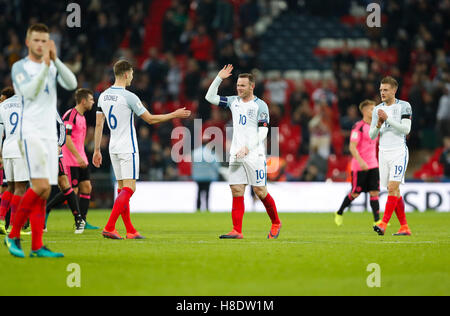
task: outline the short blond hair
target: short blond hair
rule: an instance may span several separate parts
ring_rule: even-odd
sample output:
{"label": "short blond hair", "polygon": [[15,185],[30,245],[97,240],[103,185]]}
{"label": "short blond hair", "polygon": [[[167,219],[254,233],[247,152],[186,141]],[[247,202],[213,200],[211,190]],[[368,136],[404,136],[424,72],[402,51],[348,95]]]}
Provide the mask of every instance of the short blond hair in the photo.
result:
{"label": "short blond hair", "polygon": [[376,105],[376,102],[372,100],[368,99],[367,99],[363,101],[359,104],[359,109],[362,113],[363,108],[365,108],[367,106],[372,105]]}
{"label": "short blond hair", "polygon": [[398,87],[398,83],[396,79],[390,76],[386,76],[388,77],[384,77],[381,81],[381,84],[387,84],[392,85],[390,86],[396,88]]}

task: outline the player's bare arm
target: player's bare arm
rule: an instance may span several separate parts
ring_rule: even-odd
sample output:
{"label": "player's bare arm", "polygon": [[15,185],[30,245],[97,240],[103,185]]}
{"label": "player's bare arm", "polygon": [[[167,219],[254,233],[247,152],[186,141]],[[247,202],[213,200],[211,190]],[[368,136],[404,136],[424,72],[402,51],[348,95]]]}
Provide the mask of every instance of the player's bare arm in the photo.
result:
{"label": "player's bare arm", "polygon": [[150,112],[149,111],[145,111],[140,117],[146,122],[151,125],[154,124],[162,123],[177,118],[184,119],[188,118],[191,114],[191,111],[186,109],[184,106],[183,108],[177,109],[177,110],[167,114],[156,115],[150,114]]}
{"label": "player's bare arm", "polygon": [[97,112],[96,117],[96,125],[94,135],[94,144],[95,144],[93,157],[92,162],[94,166],[98,168],[101,166],[102,162],[102,156],[100,148],[101,141],[103,132],[103,128],[105,120],[105,116],[102,112]]}
{"label": "player's bare arm", "polygon": [[65,144],[69,150],[74,156],[76,158],[77,162],[81,168],[87,168],[88,165],[85,162],[77,150],[71,136],[70,135],[66,135],[66,144]]}
{"label": "player's bare arm", "polygon": [[363,171],[364,169],[364,171],[369,169],[367,164],[361,157],[357,149],[357,142],[351,141],[349,146],[349,150],[353,157],[356,159],[360,166]]}

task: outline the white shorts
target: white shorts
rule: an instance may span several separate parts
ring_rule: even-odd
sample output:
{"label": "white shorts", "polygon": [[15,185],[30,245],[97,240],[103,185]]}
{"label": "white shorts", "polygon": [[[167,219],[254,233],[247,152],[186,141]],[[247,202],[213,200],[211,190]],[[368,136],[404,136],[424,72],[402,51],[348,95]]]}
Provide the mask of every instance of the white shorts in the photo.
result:
{"label": "white shorts", "polygon": [[4,170],[7,182],[28,182],[30,179],[28,172],[27,164],[25,160],[22,158],[4,158]]}
{"label": "white shorts", "polygon": [[51,186],[52,185],[58,185],[58,147],[57,140],[52,140],[37,138],[28,138],[18,142],[23,157],[26,163],[30,179],[48,179]]}
{"label": "white shorts", "polygon": [[116,180],[139,179],[139,153],[127,153],[123,154],[110,154],[111,161],[113,169],[115,174]]}
{"label": "white shorts", "polygon": [[380,182],[381,186],[386,187],[390,181],[394,181],[404,183],[405,175],[409,159],[409,152],[406,144],[405,147],[400,149],[382,151],[381,149],[379,152],[379,160]]}
{"label": "white shorts", "polygon": [[265,157],[261,157],[259,158],[250,160],[245,160],[241,162],[230,162],[229,167],[229,185],[248,184],[254,186],[266,186],[267,182],[267,169]]}

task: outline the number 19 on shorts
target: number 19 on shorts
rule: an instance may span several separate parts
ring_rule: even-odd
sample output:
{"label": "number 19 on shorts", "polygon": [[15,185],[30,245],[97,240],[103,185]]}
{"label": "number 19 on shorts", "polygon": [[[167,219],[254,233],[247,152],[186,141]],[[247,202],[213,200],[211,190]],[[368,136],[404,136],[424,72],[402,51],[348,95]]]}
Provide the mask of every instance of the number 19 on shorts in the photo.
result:
{"label": "number 19 on shorts", "polygon": [[399,176],[402,175],[403,170],[403,166],[399,165],[395,165],[395,176]]}

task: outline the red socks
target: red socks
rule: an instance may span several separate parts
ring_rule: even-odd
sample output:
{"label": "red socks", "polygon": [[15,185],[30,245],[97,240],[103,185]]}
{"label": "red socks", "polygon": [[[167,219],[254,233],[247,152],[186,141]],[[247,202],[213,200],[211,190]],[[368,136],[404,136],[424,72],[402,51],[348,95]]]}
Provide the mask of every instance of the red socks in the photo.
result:
{"label": "red socks", "polygon": [[270,194],[267,194],[267,195],[262,201],[266,209],[266,211],[270,218],[272,222],[272,224],[280,224],[280,222],[277,211],[275,203],[273,199]]}
{"label": "red socks", "polygon": [[17,195],[13,195],[13,196],[10,203],[10,212],[11,210],[10,218],[10,222],[9,226],[12,227],[14,224],[14,218],[21,199],[22,197]]}
{"label": "red socks", "polygon": [[[233,227],[236,232],[242,233],[242,228],[243,218],[245,211],[244,197],[242,196],[240,197],[233,197],[232,211],[232,215]],[[276,205],[273,199],[269,193],[262,201],[271,220],[273,224],[280,224],[280,222],[277,211]]]}
{"label": "red socks", "polygon": [[13,196],[13,195],[11,192],[7,191],[5,191],[2,196],[0,206],[0,220],[5,220],[5,217],[9,209],[11,200]]}
{"label": "red socks", "polygon": [[242,227],[243,217],[245,210],[244,198],[245,197],[242,196],[238,197],[233,197],[232,210],[232,217],[233,227],[237,232],[242,233]]}
{"label": "red socks", "polygon": [[111,232],[115,230],[115,225],[119,216],[125,211],[129,203],[129,201],[134,192],[129,188],[128,187],[124,187],[119,194],[113,206],[113,208],[109,219],[106,226],[105,225],[105,230]]}
{"label": "red socks", "polygon": [[405,205],[402,197],[390,196],[388,196],[388,198],[383,218],[383,222],[387,224],[389,221],[391,217],[394,210],[396,214],[399,221],[402,226],[407,224],[405,210]]}
{"label": "red socks", "polygon": [[402,197],[399,197],[397,203],[395,210],[395,212],[399,221],[402,226],[407,224],[405,210],[405,205],[403,200]]}
{"label": "red socks", "polygon": [[388,196],[388,198],[387,200],[384,214],[383,219],[382,221],[387,224],[389,221],[393,213],[396,208],[397,203],[398,199],[396,196]]}
{"label": "red socks", "polygon": [[23,226],[30,215],[36,206],[40,205],[39,200],[40,198],[30,187],[26,192],[21,201],[18,208],[14,218],[14,224],[8,238],[20,238],[20,231]]}
{"label": "red socks", "polygon": [[[129,203],[128,203],[125,208],[125,209],[121,214],[122,219],[124,223],[127,233],[134,234],[137,232],[131,222],[130,213],[130,208]],[[118,189],[118,194],[120,194],[121,190],[122,189]]]}
{"label": "red socks", "polygon": [[39,249],[43,246],[43,242],[42,238],[45,221],[45,212],[46,200],[44,200],[39,197],[34,206],[30,216],[30,220],[32,235],[32,245],[31,250],[35,251]]}

